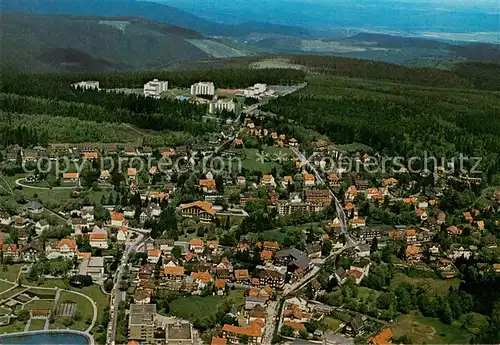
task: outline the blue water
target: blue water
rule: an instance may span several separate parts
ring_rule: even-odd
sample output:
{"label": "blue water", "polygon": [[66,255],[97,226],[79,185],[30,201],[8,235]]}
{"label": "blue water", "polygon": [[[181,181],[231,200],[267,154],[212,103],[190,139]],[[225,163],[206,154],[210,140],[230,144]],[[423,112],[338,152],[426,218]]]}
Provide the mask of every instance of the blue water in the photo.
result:
{"label": "blue water", "polygon": [[89,341],[86,337],[78,334],[54,332],[49,333],[31,334],[24,335],[20,335],[8,336],[0,337],[0,344],[39,345],[88,345]]}

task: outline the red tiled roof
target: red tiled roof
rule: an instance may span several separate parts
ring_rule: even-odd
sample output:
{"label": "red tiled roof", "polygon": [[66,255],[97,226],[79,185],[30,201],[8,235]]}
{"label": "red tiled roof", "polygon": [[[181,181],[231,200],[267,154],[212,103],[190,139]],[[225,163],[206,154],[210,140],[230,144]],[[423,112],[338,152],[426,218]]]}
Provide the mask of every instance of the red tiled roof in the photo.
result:
{"label": "red tiled roof", "polygon": [[72,249],[76,249],[76,240],[74,239],[63,239],[59,241],[58,241],[56,245],[57,250],[58,249],[65,245]]}
{"label": "red tiled roof", "polygon": [[224,325],[222,330],[229,333],[241,335],[246,335],[250,337],[258,337],[262,335],[262,328],[258,321],[254,321],[252,324],[247,327],[242,327],[226,324]]}
{"label": "red tiled roof", "polygon": [[211,343],[211,345],[226,345],[227,343],[227,342],[226,338],[213,337]]}

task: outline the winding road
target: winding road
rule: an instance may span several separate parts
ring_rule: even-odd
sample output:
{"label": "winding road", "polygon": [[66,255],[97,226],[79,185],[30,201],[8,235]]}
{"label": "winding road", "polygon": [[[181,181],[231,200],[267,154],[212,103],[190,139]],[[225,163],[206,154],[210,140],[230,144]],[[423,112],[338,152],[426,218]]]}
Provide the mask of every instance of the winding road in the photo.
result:
{"label": "winding road", "polygon": [[[83,297],[87,299],[91,304],[93,308],[93,316],[91,324],[89,326],[85,332],[85,333],[90,334],[90,332],[94,326],[97,320],[98,313],[97,310],[97,305],[93,299],[86,295],[82,293],[72,290],[64,290],[64,291],[78,295]],[[58,292],[59,288],[45,287],[26,285],[21,285],[27,289],[32,288],[38,290],[49,290]],[[24,292],[25,291],[22,291],[17,294],[13,296],[9,297],[9,299],[20,294]],[[11,281],[8,281],[4,279],[0,279],[0,280],[5,282],[12,283]],[[7,291],[17,287],[15,284],[13,287],[5,291]]]}
{"label": "winding road", "polygon": [[20,178],[16,180],[15,179],[15,184],[24,188],[34,189],[39,190],[58,190],[56,189],[63,190],[70,190],[80,187],[78,186],[71,186],[61,187],[61,186],[49,188],[50,187],[42,187],[30,185],[25,184],[21,182],[22,180],[23,182],[24,178]]}
{"label": "winding road", "polygon": [[[286,284],[280,297],[280,300],[283,299],[292,292],[300,289],[309,283],[320,271],[321,265],[331,258],[341,253],[347,249],[356,246],[357,244],[349,235],[346,230],[346,216],[342,207],[332,190],[328,187],[329,192],[335,202],[336,209],[339,219],[341,227],[341,234],[345,234],[346,241],[343,247],[336,251],[331,253],[325,258],[317,262],[315,267],[314,267],[305,275],[297,281],[291,284]],[[267,308],[266,327],[264,331],[262,344],[271,344],[273,335],[277,326],[280,327],[280,322],[276,323],[276,318],[278,314],[281,321],[281,311],[277,310],[280,304],[277,302],[271,302]],[[310,167],[318,181],[328,186],[315,168],[300,151],[292,147],[291,150],[304,164]]]}

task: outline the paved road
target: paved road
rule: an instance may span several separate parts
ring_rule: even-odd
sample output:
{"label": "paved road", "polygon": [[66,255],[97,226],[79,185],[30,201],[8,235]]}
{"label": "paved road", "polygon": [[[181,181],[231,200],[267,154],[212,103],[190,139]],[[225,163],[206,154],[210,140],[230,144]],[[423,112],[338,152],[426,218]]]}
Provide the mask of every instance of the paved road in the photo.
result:
{"label": "paved road", "polygon": [[[77,186],[57,187],[51,187],[53,188],[45,187],[41,187],[30,185],[25,184],[21,182],[22,180],[23,182],[24,178],[20,178],[15,181],[16,186],[17,185],[26,188],[41,190],[51,190],[49,189],[56,190],[56,189],[63,190],[71,190],[79,187],[81,186]],[[78,182],[79,184],[79,179]]]}
{"label": "paved road", "polygon": [[262,339],[262,344],[271,344],[275,328],[275,321],[277,316],[279,312],[278,308],[279,306],[279,301],[270,301],[266,310],[266,320],[264,333]]}
{"label": "paved road", "polygon": [[[107,338],[107,344],[114,344],[116,335],[117,317],[120,302],[124,297],[124,293],[119,290],[118,286],[122,278],[124,269],[127,264],[128,258],[130,254],[136,250],[142,243],[146,238],[143,233],[139,233],[137,238],[134,243],[127,247],[126,248],[124,253],[116,275],[115,274],[114,286],[113,291],[111,295],[110,310],[110,322],[108,323]],[[137,232],[136,230],[132,230],[129,228],[132,232]]]}
{"label": "paved road", "polygon": [[[356,242],[351,239],[346,230],[346,217],[344,212],[342,206],[330,188],[327,188],[335,201],[336,209],[339,219],[341,227],[341,234],[344,234],[346,238],[346,242],[342,248],[334,252],[330,253],[330,255],[316,263],[318,264],[310,270],[307,274],[297,281],[291,284],[286,284],[283,290],[281,297],[284,298],[293,291],[300,289],[308,283],[319,273],[321,264],[322,265],[329,259],[343,252],[343,251],[356,245]],[[278,330],[281,324],[281,311],[276,310],[279,305],[276,301],[275,304],[270,304],[267,310],[266,327],[263,337],[263,344],[270,344],[277,325],[275,321],[278,312],[280,315],[280,319],[278,327]],[[326,185],[324,181],[313,165],[309,162],[303,154],[295,148],[291,148],[296,155],[305,165],[309,165],[314,173],[317,180]]]}

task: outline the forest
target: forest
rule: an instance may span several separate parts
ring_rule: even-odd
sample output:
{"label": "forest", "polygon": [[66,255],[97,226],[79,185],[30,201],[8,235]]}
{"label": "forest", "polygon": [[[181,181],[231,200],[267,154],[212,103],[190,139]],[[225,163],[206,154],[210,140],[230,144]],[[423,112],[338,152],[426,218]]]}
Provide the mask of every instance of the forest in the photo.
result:
{"label": "forest", "polygon": [[[0,86],[0,110],[8,114],[19,114],[37,116],[52,116],[78,119],[84,121],[102,123],[127,123],[147,130],[179,132],[185,133],[187,138],[191,136],[200,136],[218,130],[218,124],[212,121],[204,121],[203,117],[207,111],[206,106],[164,98],[162,99],[146,98],[141,95],[119,93],[102,90],[82,90],[72,88],[71,83],[83,80],[99,80],[101,88],[142,88],[144,83],[154,78],[168,80],[170,86],[186,87],[201,80],[211,80],[219,87],[246,87],[258,82],[273,84],[290,84],[303,81],[305,77],[304,72],[293,70],[260,70],[239,68],[201,71],[181,72],[154,71],[115,73],[68,73],[22,74],[4,72],[0,76],[2,82]],[[15,136],[2,136],[0,140],[4,143],[11,143]],[[101,140],[86,134],[84,137],[94,140]],[[45,134],[43,142],[49,138]]]}
{"label": "forest", "polygon": [[452,71],[447,71],[431,68],[409,68],[404,66],[382,62],[349,58],[345,58],[316,55],[291,55],[287,57],[291,63],[306,66],[318,73],[357,78],[392,81],[393,82],[435,87],[444,88],[472,88],[488,90],[500,90],[500,65],[492,63],[464,62],[457,63]]}
{"label": "forest", "polygon": [[264,106],[263,110],[274,112],[280,116],[273,122],[292,122],[326,135],[336,144],[362,143],[385,155],[406,157],[415,156],[421,157],[425,152],[436,157],[445,157],[449,159],[462,153],[467,156],[482,157],[481,166],[489,182],[500,170],[500,101],[498,93],[481,91],[434,88],[387,83],[364,80],[360,81],[336,77],[310,77],[308,86],[299,92],[274,100]]}
{"label": "forest", "polygon": [[238,68],[224,68],[220,69],[179,71],[156,70],[133,72],[95,72],[73,73],[41,73],[25,74],[6,72],[0,73],[0,78],[3,82],[0,86],[0,92],[43,97],[66,94],[71,92],[71,84],[84,80],[99,80],[101,88],[142,88],[145,83],[153,79],[168,80],[170,88],[187,87],[201,81],[212,81],[217,88],[242,88],[250,86],[256,83],[264,83],[272,85],[288,85],[303,82],[306,76],[305,72],[292,69],[260,69]]}

